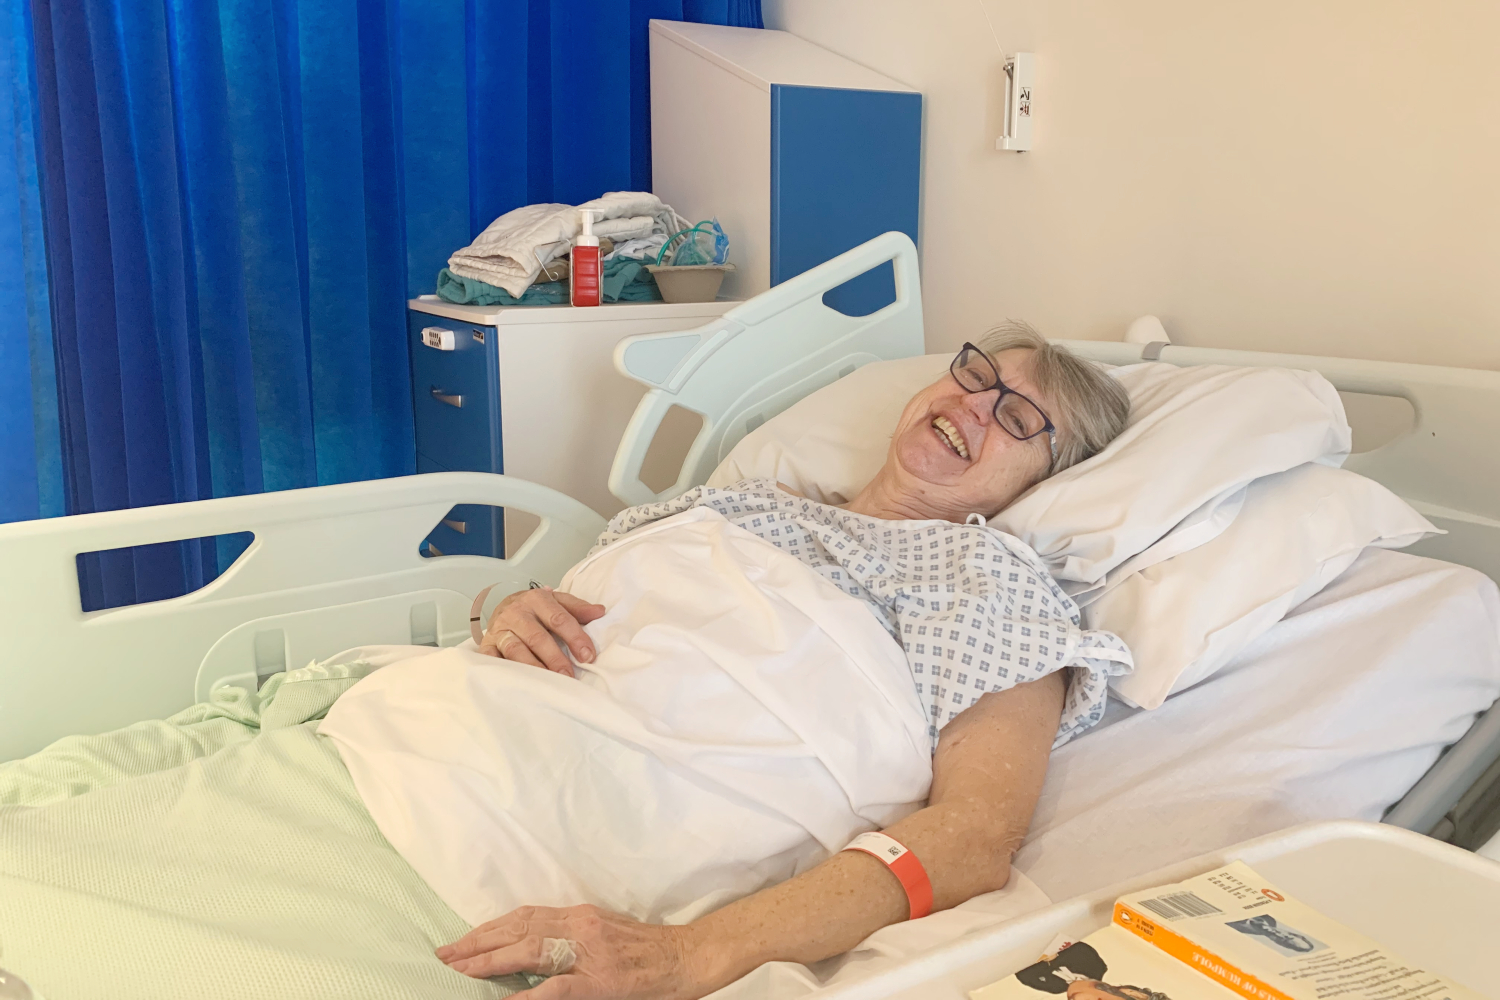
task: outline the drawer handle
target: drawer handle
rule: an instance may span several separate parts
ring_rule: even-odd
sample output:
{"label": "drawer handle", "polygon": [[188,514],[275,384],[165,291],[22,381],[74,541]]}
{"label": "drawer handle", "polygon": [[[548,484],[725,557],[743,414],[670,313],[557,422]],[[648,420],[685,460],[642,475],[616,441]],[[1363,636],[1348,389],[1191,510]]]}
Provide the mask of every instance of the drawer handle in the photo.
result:
{"label": "drawer handle", "polygon": [[444,518],[441,522],[442,525],[460,534],[466,534],[466,522],[464,521]]}
{"label": "drawer handle", "polygon": [[433,398],[439,402],[448,405],[458,408],[463,408],[463,396],[459,394],[448,394],[436,387],[432,387],[430,391]]}

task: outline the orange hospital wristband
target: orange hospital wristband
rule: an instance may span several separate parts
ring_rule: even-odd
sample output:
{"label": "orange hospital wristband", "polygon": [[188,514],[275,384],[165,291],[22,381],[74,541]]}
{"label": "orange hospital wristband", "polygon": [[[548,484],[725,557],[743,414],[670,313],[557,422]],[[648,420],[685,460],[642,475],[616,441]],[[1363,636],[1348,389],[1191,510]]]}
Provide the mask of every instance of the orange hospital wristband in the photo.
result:
{"label": "orange hospital wristband", "polygon": [[929,877],[919,859],[906,847],[884,833],[868,832],[857,837],[844,849],[864,852],[880,860],[896,875],[906,893],[909,904],[909,920],[927,916],[932,910],[933,893]]}

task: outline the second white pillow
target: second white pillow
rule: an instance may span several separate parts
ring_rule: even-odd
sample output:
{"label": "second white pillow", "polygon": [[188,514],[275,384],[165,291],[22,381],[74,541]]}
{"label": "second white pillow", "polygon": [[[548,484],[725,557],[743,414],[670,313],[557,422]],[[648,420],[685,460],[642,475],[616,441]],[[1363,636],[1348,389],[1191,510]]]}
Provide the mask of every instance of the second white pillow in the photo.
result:
{"label": "second white pillow", "polygon": [[1345,570],[1367,546],[1401,548],[1439,531],[1399,497],[1376,482],[1345,470],[1310,464],[1256,480],[1245,488],[1239,513],[1216,538],[1149,567],[1114,578],[1082,609],[1087,628],[1111,630],[1127,642],[1136,662],[1135,672],[1111,681],[1112,692],[1129,703],[1145,709],[1158,707],[1166,698],[1211,676],[1297,605],[1310,598]]}

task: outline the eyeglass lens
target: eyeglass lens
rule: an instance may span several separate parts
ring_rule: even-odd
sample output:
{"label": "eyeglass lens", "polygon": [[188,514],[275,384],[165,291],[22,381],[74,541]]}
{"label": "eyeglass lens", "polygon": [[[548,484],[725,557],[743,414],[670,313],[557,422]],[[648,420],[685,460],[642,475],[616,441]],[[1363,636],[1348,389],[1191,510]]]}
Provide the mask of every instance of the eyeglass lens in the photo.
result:
{"label": "eyeglass lens", "polygon": [[[994,414],[999,425],[1016,439],[1025,440],[1046,431],[1047,418],[1029,399],[1005,387],[996,405]],[[967,391],[974,393],[995,389],[1000,382],[998,374],[989,358],[979,351],[965,347],[954,361],[951,370],[956,381]]]}

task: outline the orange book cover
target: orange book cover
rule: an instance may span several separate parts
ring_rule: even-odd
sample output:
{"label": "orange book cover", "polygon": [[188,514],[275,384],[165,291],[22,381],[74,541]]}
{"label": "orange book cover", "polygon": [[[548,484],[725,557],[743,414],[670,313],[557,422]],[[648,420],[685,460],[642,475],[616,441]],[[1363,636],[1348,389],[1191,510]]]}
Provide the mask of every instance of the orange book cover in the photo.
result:
{"label": "orange book cover", "polygon": [[1388,948],[1311,907],[1294,900],[1244,863],[1238,862],[1177,884],[1126,895],[1114,907],[1114,923],[1240,996],[1258,1000],[1477,1000],[1481,994],[1402,960]]}
{"label": "orange book cover", "polygon": [[1113,922],[1198,972],[1213,979],[1227,988],[1250,1000],[1294,1000],[1286,994],[1266,984],[1219,956],[1203,948],[1122,901],[1117,901],[1114,910]]}
{"label": "orange book cover", "polygon": [[1237,862],[1187,881],[1122,896],[1114,905],[1112,923],[1080,940],[1058,938],[1038,961],[1011,976],[970,993],[971,1000],[1042,1000],[1037,993],[1065,995],[1068,1000],[1397,1000],[1480,1000],[1482,994],[1405,962],[1378,943],[1331,918],[1290,898],[1245,864]]}

